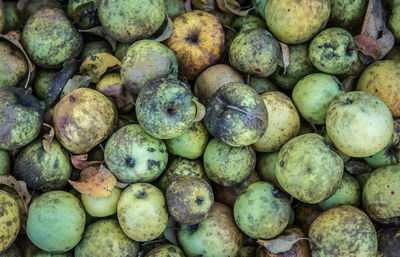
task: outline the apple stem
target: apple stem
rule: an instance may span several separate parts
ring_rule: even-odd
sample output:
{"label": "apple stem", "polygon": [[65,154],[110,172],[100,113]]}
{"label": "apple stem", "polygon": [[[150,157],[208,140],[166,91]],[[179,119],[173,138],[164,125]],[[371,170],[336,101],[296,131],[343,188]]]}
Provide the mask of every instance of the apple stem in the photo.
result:
{"label": "apple stem", "polygon": [[247,74],[247,85],[251,86],[250,85],[250,74]]}
{"label": "apple stem", "polygon": [[178,166],[182,158],[181,157],[180,155],[177,162],[173,167],[170,168],[171,171],[174,171]]}
{"label": "apple stem", "polygon": [[21,100],[21,103],[22,105],[25,99],[28,95],[29,94],[33,93],[32,92],[32,88],[30,87],[28,88],[27,88]]}
{"label": "apple stem", "polygon": [[177,104],[171,108],[168,108],[164,110],[165,112],[170,113],[175,113],[179,108],[182,102],[181,100],[177,100]]}
{"label": "apple stem", "polygon": [[318,131],[315,125],[312,121],[312,120],[311,116],[308,120],[308,121],[312,127],[314,131],[314,132],[318,134]]}

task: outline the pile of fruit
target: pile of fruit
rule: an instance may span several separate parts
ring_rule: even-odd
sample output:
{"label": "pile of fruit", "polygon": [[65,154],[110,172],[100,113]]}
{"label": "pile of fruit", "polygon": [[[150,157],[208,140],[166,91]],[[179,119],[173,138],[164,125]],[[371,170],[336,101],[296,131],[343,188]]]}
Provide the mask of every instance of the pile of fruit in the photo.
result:
{"label": "pile of fruit", "polygon": [[75,0],[0,0],[0,147],[0,257],[156,257],[251,257],[299,256],[304,257],[400,257],[400,93],[400,0]]}

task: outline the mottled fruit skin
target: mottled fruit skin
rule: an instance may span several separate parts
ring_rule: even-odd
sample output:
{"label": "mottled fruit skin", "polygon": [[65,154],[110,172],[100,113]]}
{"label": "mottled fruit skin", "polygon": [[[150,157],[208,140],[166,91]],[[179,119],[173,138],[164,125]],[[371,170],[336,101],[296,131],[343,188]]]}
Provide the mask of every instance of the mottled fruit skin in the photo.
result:
{"label": "mottled fruit skin", "polygon": [[382,231],[378,233],[378,253],[377,257],[396,257],[400,251],[400,228],[398,227],[390,227],[386,228]]}
{"label": "mottled fruit skin", "polygon": [[358,53],[355,49],[355,44],[351,33],[341,28],[328,28],[318,34],[311,42],[309,46],[309,58],[313,65],[319,70],[326,73],[335,74],[343,74],[349,71],[358,59]]}
{"label": "mottled fruit skin", "polygon": [[229,62],[234,68],[244,73],[261,77],[267,77],[273,73],[277,68],[280,55],[280,49],[278,41],[273,36],[271,33],[264,29],[257,28],[255,29],[247,30],[237,35],[233,41],[229,49]]}
{"label": "mottled fruit skin", "polygon": [[362,198],[363,207],[369,216],[374,220],[384,224],[399,226],[400,224],[400,199],[398,196],[400,193],[400,167],[396,165],[391,165],[375,170],[368,179],[363,187]]}
{"label": "mottled fruit skin", "polygon": [[115,105],[103,94],[95,90],[87,88],[79,88],[64,96],[55,106],[53,119],[56,136],[62,145],[68,150],[76,154],[88,153],[91,149],[111,135],[117,127],[118,119],[118,114]]}
{"label": "mottled fruit skin", "polygon": [[187,177],[182,177],[175,180],[169,185],[166,191],[166,199],[169,212],[178,223],[188,225],[193,225],[200,222],[206,218],[214,202],[214,195],[211,186],[204,180],[198,177],[192,176],[185,176]]}
{"label": "mottled fruit skin", "polygon": [[52,190],[61,189],[67,184],[72,171],[72,167],[70,163],[68,152],[62,147],[58,141],[54,139],[51,143],[50,148],[50,154],[43,147],[43,140],[39,140],[36,140],[25,147],[19,152],[15,161],[14,168],[15,175],[26,183],[29,189],[44,191],[48,191]]}
{"label": "mottled fruit skin", "polygon": [[193,80],[205,69],[219,61],[225,49],[225,32],[219,20],[213,15],[207,12],[197,10],[193,10],[185,13],[175,18],[173,22],[173,31],[171,36],[165,42],[166,46],[170,48],[176,55],[179,65],[179,72],[188,79]]}
{"label": "mottled fruit skin", "polygon": [[364,158],[365,162],[371,167],[375,169],[386,166],[390,165],[394,165],[398,162],[396,160],[399,156],[400,150],[399,135],[400,134],[396,133],[396,130],[400,129],[399,124],[400,123],[394,122],[394,129],[393,133],[392,138],[388,145],[383,148],[382,150],[371,156],[367,157]]}
{"label": "mottled fruit skin", "polygon": [[138,95],[141,89],[152,80],[165,77],[177,78],[178,72],[178,62],[176,57],[171,50],[161,43],[150,40],[140,40],[131,45],[124,56],[121,68],[121,76],[127,89],[134,95]]}
{"label": "mottled fruit skin", "polygon": [[0,176],[3,175],[8,175],[10,170],[10,157],[7,151],[1,150],[0,151]]}
{"label": "mottled fruit skin", "polygon": [[210,134],[227,144],[234,147],[251,145],[259,140],[265,132],[268,124],[268,112],[263,100],[254,89],[242,83],[227,83],[218,89],[209,100],[206,106],[206,114],[204,118],[205,125]]}
{"label": "mottled fruit skin", "polygon": [[[84,61],[88,57],[92,55],[96,55],[98,53],[112,53],[112,50],[110,45],[107,41],[103,40],[98,40],[100,41],[85,42],[85,44],[81,54],[81,60]],[[118,58],[116,55],[116,51],[114,54],[114,56]]]}
{"label": "mottled fruit skin", "polygon": [[36,246],[45,251],[56,253],[61,253],[69,251],[76,246],[83,236],[85,221],[85,212],[80,202],[76,197],[69,193],[64,191],[50,191],[35,198],[30,205],[28,214],[27,227],[26,231],[29,238]]}
{"label": "mottled fruit skin", "polygon": [[184,2],[180,0],[164,0],[164,4],[168,15],[172,20],[178,16],[186,12],[184,4]]}
{"label": "mottled fruit skin", "polygon": [[164,170],[168,161],[168,154],[167,149],[163,141],[153,137],[144,131],[140,125],[136,124],[132,124],[123,127],[116,131],[109,139],[106,145],[104,155],[107,166],[114,175],[121,181],[130,183],[135,182],[150,182],[157,178]]}
{"label": "mottled fruit skin", "polygon": [[326,26],[330,13],[330,0],[308,0],[304,1],[282,0],[268,0],[265,9],[265,18],[269,29],[275,36],[278,40],[288,44],[298,44],[306,42],[310,39]]}
{"label": "mottled fruit skin", "polygon": [[17,237],[20,229],[20,225],[21,221],[20,222],[19,208],[14,198],[4,191],[0,190],[0,240],[0,253],[8,249]]}
{"label": "mottled fruit skin", "polygon": [[[68,3],[67,8],[67,12],[71,19],[74,20],[74,14],[79,13],[83,5],[84,9],[83,10],[88,10],[94,8],[98,8],[97,1],[93,0],[69,0]],[[79,28],[84,30],[87,29],[91,28],[91,26],[90,22],[91,18],[89,14],[85,16],[80,18],[76,23]],[[95,25],[98,25],[97,21],[96,23],[95,21]]]}
{"label": "mottled fruit skin", "polygon": [[323,212],[322,208],[317,204],[307,204],[303,203],[298,206],[298,207],[294,209],[295,217],[295,224],[298,226],[307,234],[311,225],[316,218]]}
{"label": "mottled fruit skin", "polygon": [[228,187],[230,186],[234,186],[241,183],[249,177],[255,168],[256,162],[256,158],[254,150],[249,146],[237,147],[233,147],[222,142],[216,139],[212,139],[207,146],[203,157],[204,167],[208,178],[212,181],[220,185]]}
{"label": "mottled fruit skin", "polygon": [[193,91],[195,96],[199,98],[200,101],[204,104],[206,104],[213,94],[222,86],[227,83],[232,82],[236,82],[245,83],[240,73],[235,70],[230,66],[225,64],[218,64],[210,67],[203,71],[197,78],[194,87]]}
{"label": "mottled fruit skin", "polygon": [[136,241],[141,242],[149,241],[154,239],[161,235],[167,225],[168,219],[168,215],[166,207],[165,199],[161,191],[153,185],[146,183],[135,183],[126,188],[121,195],[117,208],[118,221],[122,229],[127,236]]}
{"label": "mottled fruit skin", "polygon": [[190,159],[194,159],[198,158],[203,154],[209,140],[210,136],[207,130],[202,122],[194,122],[184,133],[177,137],[170,139],[166,139],[165,142],[169,153]]}
{"label": "mottled fruit skin", "polygon": [[267,27],[264,20],[256,16],[252,15],[247,15],[245,16],[239,16],[234,20],[230,26],[231,29],[227,29],[226,34],[227,47],[229,48],[233,40],[236,36],[242,32],[252,29],[257,28],[267,29]]}
{"label": "mottled fruit skin", "polygon": [[165,17],[165,11],[166,11],[163,0],[144,1],[142,0],[100,0],[98,7],[98,16],[101,23],[107,34],[119,42],[127,43],[150,37],[152,35],[158,30],[164,21]]}
{"label": "mottled fruit skin", "polygon": [[[309,248],[309,244],[307,240],[300,240],[295,244],[294,244],[290,250],[286,252],[275,254],[271,252],[263,246],[259,246],[257,249],[256,257],[307,257],[311,257],[311,253]],[[281,234],[290,234],[294,233],[295,234],[300,238],[305,238],[307,237],[300,228],[294,227],[287,229]]]}
{"label": "mottled fruit skin", "polygon": [[57,73],[57,70],[39,69],[38,68],[35,75],[35,79],[33,85],[33,91],[35,96],[40,100],[44,100],[45,98],[47,89],[50,87],[50,81],[53,75]]}
{"label": "mottled fruit skin", "polygon": [[10,247],[4,252],[0,253],[0,257],[23,257],[21,250],[18,248],[16,244],[12,244],[11,247]]}
{"label": "mottled fruit skin", "polygon": [[279,150],[281,146],[291,139],[296,136],[300,128],[300,117],[293,103],[289,97],[283,93],[278,91],[273,92],[268,92],[261,95],[268,111],[268,126],[263,136],[253,146],[254,150],[258,152],[270,152]]}
{"label": "mottled fruit skin", "polygon": [[138,243],[132,240],[124,234],[117,221],[113,219],[104,219],[91,224],[86,228],[82,239],[75,248],[74,253],[75,257],[109,256],[128,257],[136,257],[138,253],[139,249]]}
{"label": "mottled fruit skin", "polygon": [[170,139],[181,135],[191,126],[196,115],[196,107],[193,101],[194,97],[191,91],[187,85],[178,79],[170,78],[165,79],[163,78],[151,81],[140,93],[137,98],[136,105],[136,112],[138,121],[145,131],[154,137],[161,139]]}
{"label": "mottled fruit skin", "polygon": [[400,61],[400,45],[396,45],[398,46],[394,46],[385,56],[384,59],[387,60],[395,60]]}
{"label": "mottled fruit skin", "polygon": [[305,203],[318,203],[330,197],[337,189],[340,183],[343,173],[343,161],[339,155],[327,146],[323,137],[314,133],[309,133],[294,138],[285,144],[279,151],[279,161],[276,165],[276,176],[283,189],[294,197]]}
{"label": "mottled fruit skin", "polygon": [[330,103],[338,96],[344,94],[345,92],[341,82],[334,76],[322,73],[313,73],[300,80],[293,89],[292,93],[292,97],[295,104],[300,113],[305,120],[320,125],[325,124],[326,117],[326,113]]}
{"label": "mottled fruit skin", "polygon": [[201,256],[208,257],[228,257],[235,256],[243,244],[243,235],[242,233],[235,223],[231,209],[227,206],[221,203],[216,202],[212,208],[207,218],[198,224],[189,226],[185,225],[181,226],[178,232],[178,239],[181,246],[185,253],[189,257]]}
{"label": "mottled fruit skin", "polygon": [[7,41],[1,40],[0,43],[0,58],[2,61],[2,65],[0,65],[0,88],[11,87],[15,86],[27,75],[28,67],[25,58],[21,51]]}
{"label": "mottled fruit skin", "polygon": [[174,158],[170,163],[167,169],[162,174],[157,184],[161,191],[165,192],[167,188],[172,182],[172,181],[181,177],[188,176],[192,176],[201,178],[208,181],[208,179],[203,166],[202,162],[199,160],[190,160],[183,158]]}
{"label": "mottled fruit skin", "polygon": [[256,246],[244,246],[239,250],[238,255],[238,257],[254,257],[256,253]]}
{"label": "mottled fruit skin", "polygon": [[357,29],[362,23],[364,19],[365,14],[367,7],[368,1],[364,0],[330,0],[331,10],[329,21],[329,25],[333,27],[340,27],[348,30]]}
{"label": "mottled fruit skin", "polygon": [[29,17],[35,13],[36,11],[47,8],[57,8],[62,9],[63,7],[61,3],[59,1],[55,0],[33,0],[29,1],[24,9],[23,14],[24,21],[27,21]]}
{"label": "mottled fruit skin", "polygon": [[279,91],[278,87],[271,82],[268,78],[259,78],[255,76],[250,76],[249,85],[251,87],[256,90],[257,93],[262,94],[266,92]]}
{"label": "mottled fruit skin", "polygon": [[400,61],[390,60],[385,60],[376,62],[367,67],[359,78],[357,86],[357,90],[366,91],[374,95],[380,99],[388,106],[392,113],[394,117],[400,117],[400,100],[399,102],[400,94]]}
{"label": "mottled fruit skin", "polygon": [[20,30],[22,27],[22,20],[20,16],[19,17],[19,12],[16,6],[16,2],[10,1],[4,1],[5,19],[5,23],[3,33],[4,34],[14,30]]}
{"label": "mottled fruit skin", "polygon": [[310,246],[313,257],[332,256],[346,256],[369,257],[375,257],[377,253],[377,237],[374,226],[366,214],[360,210],[352,206],[345,205],[339,207],[333,208],[323,213],[313,221],[308,234],[311,241]]}
{"label": "mottled fruit skin", "polygon": [[261,180],[257,173],[258,172],[252,172],[252,173],[249,178],[246,179],[246,180],[239,184],[235,186],[230,187],[226,187],[216,184],[213,185],[213,190],[215,197],[215,201],[223,203],[232,208],[233,208],[236,200],[240,192],[245,189],[250,185]]}
{"label": "mottled fruit skin", "polygon": [[14,150],[23,147],[35,139],[40,134],[43,118],[43,110],[38,100],[32,95],[28,95],[24,98],[25,91],[21,88],[10,87],[0,89],[0,149],[7,150]]}
{"label": "mottled fruit skin", "polygon": [[358,207],[361,201],[361,189],[358,181],[352,176],[346,172],[344,172],[342,179],[337,190],[332,196],[325,200],[319,203],[322,209],[325,210],[342,205],[351,205],[355,207]]}
{"label": "mottled fruit skin", "polygon": [[392,115],[388,107],[379,99],[368,92],[356,91],[352,91],[339,96],[334,99],[328,107],[326,118],[326,126],[327,134],[337,149],[348,156],[355,157],[368,157],[380,151],[388,144],[391,139],[393,130],[393,120]]}
{"label": "mottled fruit skin", "polygon": [[289,199],[280,191],[268,182],[256,182],[247,187],[246,189],[242,190],[236,200],[234,207],[234,216],[236,223],[245,234],[253,238],[262,239],[267,239],[272,238],[280,234],[288,224],[291,211]]}
{"label": "mottled fruit skin", "polygon": [[114,187],[111,192],[111,196],[107,197],[93,197],[85,194],[81,194],[81,200],[84,207],[87,213],[91,215],[93,217],[106,217],[115,214],[117,211],[117,204],[120,196],[122,192],[122,190],[116,187]]}
{"label": "mottled fruit skin", "polygon": [[27,53],[33,62],[43,68],[53,68],[60,67],[68,59],[77,57],[83,48],[83,40],[81,35],[73,26],[63,11],[56,8],[47,8],[39,10],[31,16],[25,24],[22,35],[21,41]]}
{"label": "mottled fruit skin", "polygon": [[276,173],[275,172],[277,163],[279,162],[279,151],[275,151],[277,152],[273,152],[260,154],[257,160],[256,167],[258,174],[262,180],[266,181],[282,189],[276,177]]}
{"label": "mottled fruit skin", "polygon": [[181,249],[177,246],[172,244],[164,244],[156,247],[145,255],[144,257],[185,257],[185,255]]}
{"label": "mottled fruit skin", "polygon": [[288,90],[292,89],[299,80],[305,76],[312,73],[315,69],[308,57],[308,44],[299,44],[295,45],[288,45],[290,54],[289,59],[289,66],[286,67],[286,72],[283,67],[278,66],[277,70],[271,75],[271,79],[280,87],[284,89]]}
{"label": "mottled fruit skin", "polygon": [[4,29],[5,25],[5,14],[6,16],[5,12],[4,5],[2,0],[0,0],[0,33],[2,33]]}

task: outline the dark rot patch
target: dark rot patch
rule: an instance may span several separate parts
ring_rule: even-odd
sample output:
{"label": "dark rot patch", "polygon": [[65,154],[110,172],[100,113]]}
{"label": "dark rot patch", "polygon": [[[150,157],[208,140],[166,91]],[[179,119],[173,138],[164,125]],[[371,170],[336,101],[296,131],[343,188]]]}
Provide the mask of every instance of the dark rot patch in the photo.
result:
{"label": "dark rot patch", "polygon": [[190,232],[191,230],[191,233],[195,233],[198,229],[199,224],[194,224],[196,225],[190,225],[189,228]]}
{"label": "dark rot patch", "polygon": [[284,162],[283,159],[280,163],[280,167],[283,167],[284,166]]}
{"label": "dark rot patch", "polygon": [[286,10],[289,12],[292,10],[290,8]]}
{"label": "dark rot patch", "polygon": [[126,161],[126,165],[132,168],[135,166],[135,160],[132,158],[127,158]]}
{"label": "dark rot patch", "polygon": [[143,191],[141,192],[137,195],[137,199],[145,199],[147,196],[146,192]]}
{"label": "dark rot patch", "polygon": [[201,205],[203,202],[204,201],[201,197],[197,196],[196,200],[196,204],[199,205]]}
{"label": "dark rot patch", "polygon": [[395,195],[395,192],[393,191],[391,191],[391,195]]}
{"label": "dark rot patch", "polygon": [[256,68],[255,71],[259,73],[260,72],[262,71],[258,68]]}
{"label": "dark rot patch", "polygon": [[351,99],[350,98],[346,98],[346,104],[352,104],[353,103]]}

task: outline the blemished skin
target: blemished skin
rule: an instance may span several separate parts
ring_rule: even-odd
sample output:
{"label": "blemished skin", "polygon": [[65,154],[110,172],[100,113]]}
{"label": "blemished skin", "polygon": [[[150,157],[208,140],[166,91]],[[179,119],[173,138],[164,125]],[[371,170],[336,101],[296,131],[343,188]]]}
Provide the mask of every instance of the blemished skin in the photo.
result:
{"label": "blemished skin", "polygon": [[375,257],[377,253],[377,237],[375,229],[369,217],[363,212],[355,207],[347,205],[336,207],[323,213],[314,220],[308,233],[311,243],[310,247],[312,251],[312,256],[322,257],[323,256],[346,256],[369,257]]}
{"label": "blemished skin", "polygon": [[229,61],[234,68],[241,72],[260,77],[267,77],[273,73],[274,73],[277,68],[280,55],[280,49],[278,41],[266,29],[258,28],[248,30],[240,33],[235,37],[229,48]]}
{"label": "blemished skin", "polygon": [[123,79],[125,87],[134,95],[138,95],[141,89],[152,80],[165,77],[177,78],[178,72],[178,62],[173,52],[163,44],[150,40],[140,40],[131,45],[124,56],[121,68],[121,78]]}
{"label": "blemished skin", "polygon": [[[83,40],[82,36],[73,26],[66,15],[62,10],[55,8],[47,8],[39,10],[30,17],[25,26],[22,33],[21,41],[27,53],[31,59],[33,61],[42,68],[56,68],[61,67],[64,62],[68,59],[77,57],[80,53],[83,47]],[[50,24],[52,28],[48,28]]]}
{"label": "blemished skin", "polygon": [[156,247],[145,255],[145,257],[185,257],[185,255],[181,249],[178,246],[170,244],[164,244]]}
{"label": "blemished skin", "polygon": [[280,234],[286,227],[289,221],[291,210],[289,199],[278,189],[275,189],[272,184],[265,182],[256,182],[240,192],[234,206],[234,218],[239,227],[244,233],[253,238],[262,239],[267,239],[272,238]]}
{"label": "blemished skin", "polygon": [[197,10],[193,11],[187,12],[175,18],[173,22],[173,31],[171,37],[164,42],[176,55],[179,65],[179,70],[182,75],[191,80],[195,79],[203,70],[219,61],[225,49],[225,32],[219,20],[213,15],[204,11]]}
{"label": "blemished skin", "polygon": [[247,15],[245,16],[240,16],[235,19],[230,26],[233,30],[227,30],[226,33],[226,37],[228,50],[233,40],[240,32],[244,32],[244,31],[256,28],[261,28],[265,29],[267,28],[265,22],[265,21],[258,17],[253,15]]}
{"label": "blemished skin", "polygon": [[89,152],[95,146],[110,136],[114,132],[117,127],[118,121],[118,115],[116,107],[105,95],[95,90],[87,88],[79,88],[64,96],[55,106],[53,119],[54,123],[55,133],[60,143],[68,150],[76,154],[80,154]]}
{"label": "blemished skin", "polygon": [[43,119],[43,110],[38,100],[32,95],[27,95],[22,102],[25,93],[24,89],[15,87],[6,88],[0,89],[0,139],[1,137],[0,145],[0,149],[7,150],[14,150],[23,147],[35,139],[39,134],[41,130]]}
{"label": "blemished skin", "polygon": [[0,88],[11,87],[15,86],[26,76],[28,69],[25,58],[21,51],[7,41],[2,40],[0,43],[0,58],[2,61],[2,65],[0,65]]}
{"label": "blemished skin", "polygon": [[391,139],[393,130],[393,119],[389,108],[378,98],[368,92],[360,91],[351,91],[337,97],[331,102],[328,108],[326,118],[326,126],[327,134],[337,149],[341,152],[351,157],[368,157],[380,151],[388,144]]}
{"label": "blemished skin", "polygon": [[[343,162],[340,156],[327,146],[323,137],[314,133],[309,133],[294,138],[287,142],[279,151],[279,158],[275,171],[278,182],[284,190],[300,201],[307,203],[317,203],[329,198],[337,189],[343,176]],[[314,185],[320,185],[317,187]]]}
{"label": "blemished skin", "polygon": [[309,40],[325,27],[328,21],[330,14],[330,0],[310,0],[304,1],[282,0],[268,0],[265,9],[265,16],[266,22],[270,31],[278,40],[287,44],[298,44],[303,43]]}
{"label": "blemished skin", "polygon": [[399,102],[400,94],[400,61],[390,60],[385,60],[376,62],[367,67],[361,75],[358,81],[357,86],[357,90],[362,91],[366,91],[374,95],[383,101],[390,109],[394,117],[400,117],[400,100]]}
{"label": "blemished skin", "polygon": [[367,214],[374,220],[380,223],[390,225],[398,226],[400,223],[399,219],[400,215],[400,211],[398,207],[400,203],[400,200],[398,196],[399,192],[400,178],[400,167],[396,165],[391,165],[389,166],[383,167],[373,171],[371,175],[366,182],[363,188],[362,198],[363,206]]}
{"label": "blemished skin", "polygon": [[111,219],[102,219],[86,227],[85,232],[82,239],[76,247],[75,246],[74,255],[76,257],[108,256],[137,256],[139,249],[139,244],[131,239],[126,235],[124,233],[120,227],[117,220]]}
{"label": "blemished skin", "polygon": [[2,215],[0,217],[0,238],[2,239],[0,242],[0,252],[4,251],[11,246],[14,241],[18,235],[20,228],[20,220],[19,209],[17,203],[14,198],[4,191],[0,190],[0,206],[2,211]]}
{"label": "blemished skin", "polygon": [[127,0],[100,0],[98,7],[98,16],[101,24],[104,28],[107,34],[116,40],[123,43],[127,43],[136,41],[140,39],[147,38],[154,34],[160,27],[164,21],[165,17],[165,6],[163,0],[145,1],[133,0],[135,1]]}
{"label": "blemished skin", "polygon": [[330,0],[331,10],[329,21],[329,25],[333,27],[339,27],[343,28],[347,30],[356,29],[362,25],[367,7],[368,1],[364,0],[356,0],[352,1],[344,0]]}
{"label": "blemished skin", "polygon": [[1,150],[0,151],[0,176],[3,175],[8,175],[10,170],[10,157],[7,151]]}
{"label": "blemished skin", "polygon": [[389,257],[396,256],[396,254],[398,254],[400,247],[400,228],[398,227],[387,227],[382,231],[378,233],[378,253],[377,257]]}

